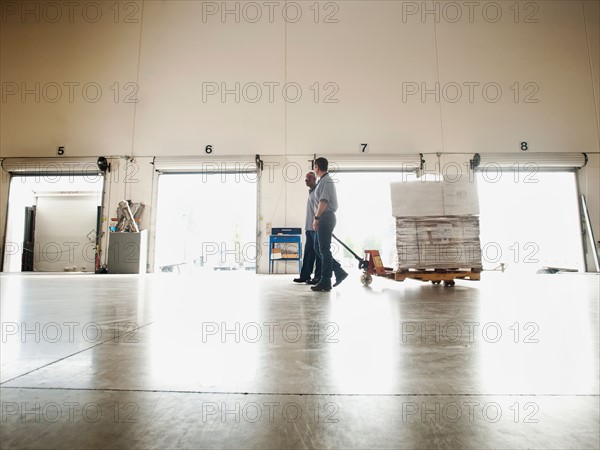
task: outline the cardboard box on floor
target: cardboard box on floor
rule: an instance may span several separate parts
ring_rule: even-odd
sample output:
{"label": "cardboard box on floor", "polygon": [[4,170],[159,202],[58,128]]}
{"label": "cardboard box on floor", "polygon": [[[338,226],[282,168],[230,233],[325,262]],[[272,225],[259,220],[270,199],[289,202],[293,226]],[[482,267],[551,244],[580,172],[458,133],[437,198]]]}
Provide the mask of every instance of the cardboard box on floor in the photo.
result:
{"label": "cardboard box on floor", "polygon": [[481,249],[479,235],[479,221],[477,216],[430,216],[426,217],[396,217],[396,243],[398,259],[398,269],[422,269],[481,268]]}
{"label": "cardboard box on floor", "polygon": [[470,181],[464,176],[457,182],[441,181],[420,181],[394,182],[390,184],[393,217],[401,217],[454,216],[479,215],[479,201],[476,181]]}
{"label": "cardboard box on floor", "polygon": [[481,268],[481,250],[479,236],[479,203],[476,183],[464,178],[456,182],[444,181],[416,181],[391,183],[392,212],[396,219],[396,242],[398,258],[398,269],[432,269]]}

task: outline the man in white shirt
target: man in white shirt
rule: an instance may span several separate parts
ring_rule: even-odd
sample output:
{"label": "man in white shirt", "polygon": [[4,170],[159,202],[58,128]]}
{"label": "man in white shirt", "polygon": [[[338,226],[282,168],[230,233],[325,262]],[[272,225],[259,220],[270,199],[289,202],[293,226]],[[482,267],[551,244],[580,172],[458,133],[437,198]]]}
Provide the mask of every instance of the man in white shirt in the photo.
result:
{"label": "man in white shirt", "polygon": [[[292,280],[297,283],[317,284],[320,277],[320,271],[321,261],[317,254],[317,249],[316,232],[313,228],[314,216],[319,204],[316,199],[316,175],[313,171],[306,173],[305,180],[306,185],[309,189],[306,211],[305,224],[305,243],[302,267],[299,278]],[[311,278],[312,272],[315,265],[315,277]]]}

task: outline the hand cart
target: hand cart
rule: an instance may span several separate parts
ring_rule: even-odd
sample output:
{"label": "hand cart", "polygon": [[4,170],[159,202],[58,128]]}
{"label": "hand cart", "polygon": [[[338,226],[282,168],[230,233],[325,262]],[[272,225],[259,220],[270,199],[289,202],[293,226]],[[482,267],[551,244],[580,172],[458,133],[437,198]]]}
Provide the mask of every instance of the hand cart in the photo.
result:
{"label": "hand cart", "polygon": [[359,261],[358,268],[363,271],[361,277],[361,281],[364,286],[369,286],[372,282],[374,276],[378,276],[388,278],[397,281],[403,281],[408,278],[420,280],[426,282],[430,281],[435,285],[443,283],[447,287],[453,287],[455,284],[455,279],[465,279],[475,281],[480,281],[481,268],[472,268],[471,270],[447,269],[403,269],[395,271],[391,268],[384,266],[378,250],[364,250],[364,258],[361,258],[336,236],[332,236]]}

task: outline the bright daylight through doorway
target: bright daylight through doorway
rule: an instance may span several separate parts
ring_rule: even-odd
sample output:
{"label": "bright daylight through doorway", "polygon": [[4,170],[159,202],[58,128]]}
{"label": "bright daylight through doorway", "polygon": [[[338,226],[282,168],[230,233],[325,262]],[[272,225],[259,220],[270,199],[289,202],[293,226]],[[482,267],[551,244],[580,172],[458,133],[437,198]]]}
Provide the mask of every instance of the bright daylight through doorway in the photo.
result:
{"label": "bright daylight through doorway", "polygon": [[533,273],[548,267],[585,271],[576,180],[575,172],[518,172],[506,170],[501,172],[495,171],[481,171],[477,176],[480,209],[482,254],[484,269],[490,270],[502,267],[508,272]]}
{"label": "bright daylight through doorway", "polygon": [[[479,173],[476,178],[479,192],[482,257],[484,270],[503,269],[510,273],[535,273],[544,267],[554,267],[585,271],[582,248],[576,181],[574,172],[543,172],[514,174],[508,170],[501,173]],[[395,268],[397,261],[395,238],[395,223],[391,212],[390,183],[399,181],[410,182],[419,182],[413,174],[381,172],[343,172],[332,175],[338,181],[337,186],[339,205],[335,234],[361,257],[364,250],[379,250],[385,266]],[[336,257],[345,267],[358,270],[355,258],[338,245]]]}
{"label": "bright daylight through doorway", "polygon": [[255,174],[239,173],[226,174],[168,174],[159,176],[156,229],[155,272],[191,273],[201,270],[243,270],[255,272],[256,268],[257,178]]}
{"label": "bright daylight through doorway", "polygon": [[[516,174],[504,170],[502,174],[478,173],[476,177],[479,193],[482,255],[484,270],[504,270],[510,273],[534,273],[546,266],[584,271],[576,182],[574,172],[543,172]],[[161,175],[159,185],[155,271],[188,272],[202,269],[217,270],[256,270],[256,204],[257,192],[254,174],[197,174],[193,175]],[[379,250],[384,265],[395,268],[397,261],[394,218],[391,211],[390,182],[419,182],[413,174],[386,172],[339,172],[333,174],[338,192],[339,205],[335,234],[362,258],[364,250]],[[358,272],[356,259],[334,241],[334,254],[347,270]],[[190,191],[193,195],[181,195]]]}

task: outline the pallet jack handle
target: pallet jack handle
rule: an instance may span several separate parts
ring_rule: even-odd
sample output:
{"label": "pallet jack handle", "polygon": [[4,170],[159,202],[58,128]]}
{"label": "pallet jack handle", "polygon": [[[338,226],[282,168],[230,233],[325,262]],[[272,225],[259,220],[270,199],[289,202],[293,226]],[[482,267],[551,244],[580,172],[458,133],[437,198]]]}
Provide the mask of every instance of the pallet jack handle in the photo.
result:
{"label": "pallet jack handle", "polygon": [[356,258],[359,262],[359,270],[366,270],[368,267],[368,262],[364,259],[360,257],[351,249],[334,234],[332,232],[332,237],[337,241]]}

